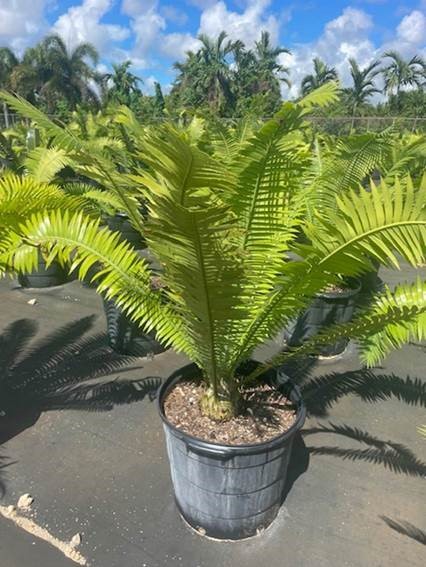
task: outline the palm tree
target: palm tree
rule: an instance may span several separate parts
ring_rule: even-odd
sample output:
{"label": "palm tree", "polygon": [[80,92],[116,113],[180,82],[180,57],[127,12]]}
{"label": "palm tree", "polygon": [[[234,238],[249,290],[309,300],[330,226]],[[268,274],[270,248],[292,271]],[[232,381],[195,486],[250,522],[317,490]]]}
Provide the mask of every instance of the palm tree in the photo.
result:
{"label": "palm tree", "polygon": [[98,100],[97,94],[90,82],[94,80],[96,76],[95,72],[88,62],[97,63],[99,58],[98,54],[94,46],[89,43],[82,43],[72,50],[68,50],[62,38],[57,35],[50,35],[43,39],[39,46],[40,51],[39,56],[40,62],[39,67],[44,68],[48,76],[41,89],[41,93],[47,100],[49,105],[52,105],[59,95],[63,97],[73,109],[79,102],[94,102]]}
{"label": "palm tree", "polygon": [[390,63],[382,70],[384,81],[384,92],[388,94],[395,93],[397,98],[398,106],[400,103],[400,92],[403,87],[412,86],[421,87],[425,80],[426,72],[426,63],[420,56],[415,55],[409,60],[404,60],[402,56],[396,51],[390,51],[385,53],[382,57],[390,59]]}
{"label": "palm tree", "polygon": [[303,95],[305,95],[319,87],[329,81],[337,80],[338,76],[337,71],[334,67],[330,67],[323,61],[319,58],[313,58],[314,70],[314,74],[310,74],[304,77],[301,84],[301,90]]}
{"label": "palm tree", "polygon": [[154,87],[155,91],[153,103],[155,115],[160,116],[164,114],[165,106],[165,101],[163,93],[161,87],[160,83],[156,82],[155,81]]}
{"label": "palm tree", "polygon": [[270,88],[271,84],[278,77],[279,81],[284,82],[288,87],[292,86],[288,77],[289,73],[289,69],[278,63],[277,60],[278,56],[285,53],[290,55],[290,51],[286,48],[282,47],[273,47],[271,43],[269,31],[262,31],[261,36],[259,41],[255,42],[255,47],[254,54],[256,59],[259,78],[259,84],[262,91],[263,90]]}
{"label": "palm tree", "polygon": [[[113,73],[104,74],[101,80],[101,84],[104,85],[104,96],[106,100],[120,104],[131,106],[134,98],[142,95],[138,85],[142,82],[142,79],[130,72],[129,69],[132,63],[128,60],[118,64],[113,64]],[[112,83],[110,88],[107,86]]]}
{"label": "palm tree", "polygon": [[222,31],[216,39],[212,39],[202,33],[198,37],[201,43],[200,54],[200,61],[202,68],[203,81],[207,94],[207,99],[210,106],[217,111],[223,106],[229,106],[233,104],[233,94],[231,84],[233,73],[226,58],[234,51],[235,43],[229,40],[225,41],[227,37],[226,32]]}
{"label": "palm tree", "polygon": [[27,49],[18,65],[13,70],[10,77],[10,86],[11,90],[28,100],[34,104],[39,102],[42,95],[42,91],[44,86],[49,80],[51,76],[51,72],[46,62],[45,49],[41,42],[36,45]]}
{"label": "palm tree", "polygon": [[354,58],[349,59],[351,78],[352,76],[353,86],[346,91],[352,111],[352,123],[351,127],[353,128],[355,114],[358,108],[364,104],[375,93],[381,92],[374,84],[374,78],[380,73],[380,69],[378,69],[380,62],[375,60],[362,70]]}
{"label": "palm tree", "polygon": [[[10,78],[13,71],[19,63],[18,59],[11,49],[3,46],[0,50],[0,88],[8,90],[10,89]],[[8,109],[6,102],[3,102],[3,110],[5,126],[7,129],[10,125]]]}

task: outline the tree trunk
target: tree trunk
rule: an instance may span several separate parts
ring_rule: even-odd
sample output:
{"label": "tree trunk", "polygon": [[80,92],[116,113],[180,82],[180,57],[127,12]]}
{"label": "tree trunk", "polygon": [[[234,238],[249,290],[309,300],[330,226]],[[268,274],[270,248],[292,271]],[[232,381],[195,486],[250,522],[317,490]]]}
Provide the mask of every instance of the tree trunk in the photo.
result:
{"label": "tree trunk", "polygon": [[355,122],[356,104],[353,107],[352,113],[352,117],[351,124],[350,133],[352,133],[354,129]]}
{"label": "tree trunk", "polygon": [[6,102],[3,102],[3,112],[4,116],[5,128],[8,129],[10,125],[9,116],[9,111]]}

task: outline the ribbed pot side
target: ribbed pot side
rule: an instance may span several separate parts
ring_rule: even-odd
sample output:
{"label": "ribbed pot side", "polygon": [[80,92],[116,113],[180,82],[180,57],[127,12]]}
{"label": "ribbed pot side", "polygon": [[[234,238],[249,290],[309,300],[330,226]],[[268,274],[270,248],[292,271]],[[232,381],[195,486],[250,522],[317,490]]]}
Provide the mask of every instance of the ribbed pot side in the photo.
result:
{"label": "ribbed pot side", "polygon": [[146,333],[143,331],[134,323],[118,308],[113,300],[104,300],[103,302],[107,325],[107,331],[109,343],[112,349],[119,353],[143,357],[152,354],[157,354],[165,350],[163,346],[156,340],[154,332]]}
{"label": "ribbed pot side", "polygon": [[21,286],[27,288],[44,288],[56,286],[66,283],[67,279],[67,272],[55,260],[47,267],[44,259],[39,254],[39,261],[36,269],[30,273],[25,273],[19,274],[18,279]]}
{"label": "ribbed pot side", "polygon": [[[261,532],[270,525],[276,516],[282,503],[288,465],[294,437],[304,424],[306,410],[297,387],[287,382],[279,387],[297,405],[297,417],[293,426],[285,433],[263,444],[230,446],[206,442],[191,436],[173,426],[164,415],[163,404],[168,391],[179,380],[195,376],[198,371],[195,365],[189,365],[173,374],[161,387],[158,400],[160,413],[163,422],[175,496],[179,511],[187,523],[202,534],[213,538],[235,540],[251,537]],[[283,377],[277,373],[277,383],[281,383]]]}
{"label": "ribbed pot side", "polygon": [[[300,315],[295,324],[288,342],[289,346],[297,346],[312,337],[316,335],[325,328],[338,323],[342,324],[351,321],[355,310],[357,297],[362,286],[358,285],[353,289],[349,289],[339,292],[330,292],[318,293],[308,308]],[[326,357],[339,355],[345,350],[349,341],[343,337],[334,343],[320,348],[318,354]]]}

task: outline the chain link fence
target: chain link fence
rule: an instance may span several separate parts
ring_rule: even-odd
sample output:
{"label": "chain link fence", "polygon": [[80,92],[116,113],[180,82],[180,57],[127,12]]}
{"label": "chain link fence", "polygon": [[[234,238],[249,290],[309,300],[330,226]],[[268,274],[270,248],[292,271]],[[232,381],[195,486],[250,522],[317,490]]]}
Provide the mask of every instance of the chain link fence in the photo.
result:
{"label": "chain link fence", "polygon": [[[346,135],[354,131],[358,133],[367,132],[379,132],[391,127],[398,131],[426,133],[426,118],[422,117],[401,117],[397,116],[383,117],[376,116],[354,117],[349,116],[325,117],[310,116],[308,119],[312,124],[315,130],[330,134],[341,135]],[[4,113],[0,113],[0,129],[5,129],[7,126],[12,127],[19,124],[29,125],[30,121],[17,114],[9,113],[8,118],[9,125],[6,125]],[[224,123],[232,124],[234,121],[230,119],[223,119]],[[150,120],[149,122],[157,121],[160,122],[166,119],[160,117],[156,120]],[[55,115],[50,115],[51,120],[57,118]]]}
{"label": "chain link fence", "polygon": [[348,134],[352,131],[359,132],[380,132],[391,127],[398,131],[406,131],[426,133],[426,118],[420,117],[404,117],[398,116],[380,117],[376,116],[354,117],[343,116],[337,117],[312,117],[308,117],[317,130],[331,134],[342,135]]}

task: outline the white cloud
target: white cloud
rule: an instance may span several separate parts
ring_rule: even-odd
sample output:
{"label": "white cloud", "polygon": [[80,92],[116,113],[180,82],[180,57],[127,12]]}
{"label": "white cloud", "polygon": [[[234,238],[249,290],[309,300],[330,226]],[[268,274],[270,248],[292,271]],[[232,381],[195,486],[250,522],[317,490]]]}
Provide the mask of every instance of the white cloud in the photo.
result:
{"label": "white cloud", "polygon": [[181,26],[185,24],[188,20],[188,17],[186,13],[172,5],[163,5],[160,9],[161,14],[165,19],[174,23]]}
{"label": "white cloud", "polygon": [[175,60],[184,58],[186,51],[196,49],[199,45],[198,40],[189,33],[166,33],[167,25],[166,19],[167,14],[162,11],[158,0],[123,0],[122,11],[132,19],[130,24],[135,37],[133,46],[129,54],[134,66],[141,69],[159,65],[157,58],[163,56]]}
{"label": "white cloud", "polygon": [[158,81],[155,76],[152,75],[146,78],[145,77],[142,88],[144,94],[150,95],[153,95],[155,91],[155,83],[158,82]]}
{"label": "white cloud", "polygon": [[410,57],[416,53],[425,54],[426,26],[426,16],[416,9],[404,16],[393,33],[393,38],[377,48],[369,37],[373,24],[371,17],[364,11],[350,7],[344,10],[340,16],[327,23],[323,32],[316,41],[308,44],[298,44],[292,50],[292,55],[280,55],[280,62],[290,68],[292,85],[289,93],[287,88],[283,87],[284,96],[294,96],[298,94],[301,80],[307,74],[312,72],[312,61],[313,57],[319,57],[329,65],[336,67],[344,86],[351,84],[348,62],[349,57],[355,58],[362,68],[382,56],[385,51],[395,49],[405,57]]}
{"label": "white cloud", "polygon": [[373,25],[370,16],[361,10],[349,7],[343,11],[341,15],[327,23],[323,32],[315,42],[296,45],[292,50],[292,55],[283,54],[279,57],[281,63],[290,68],[292,86],[289,93],[287,88],[283,86],[283,96],[294,96],[298,94],[301,80],[307,74],[312,72],[312,58],[319,57],[329,65],[336,67],[343,84],[348,84],[350,75],[347,60],[353,56],[362,68],[375,58],[375,47],[368,37]]}
{"label": "white cloud", "polygon": [[44,15],[48,0],[0,0],[0,45],[8,46],[20,53],[27,47],[41,37],[48,27]]}
{"label": "white cloud", "polygon": [[196,51],[200,46],[200,41],[188,33],[170,33],[163,36],[159,46],[161,53],[175,60],[180,60],[184,58],[187,51]]}
{"label": "white cloud", "polygon": [[221,31],[225,30],[230,38],[235,40],[239,39],[245,42],[247,46],[252,46],[260,36],[262,30],[269,31],[273,43],[278,42],[279,28],[279,22],[278,18],[272,15],[268,15],[267,10],[270,4],[270,0],[247,0],[247,4],[245,8],[242,12],[229,11],[224,1],[219,1],[208,7],[201,13],[199,33],[203,33],[213,37],[218,36]]}
{"label": "white cloud", "polygon": [[418,10],[414,10],[403,18],[397,28],[397,34],[398,38],[407,43],[417,45],[426,44],[426,16]]}
{"label": "white cloud", "polygon": [[109,48],[111,43],[124,41],[130,34],[130,30],[122,26],[110,24],[105,24],[101,22],[102,18],[110,11],[113,5],[113,0],[83,0],[80,5],[70,7],[68,11],[60,16],[52,27],[52,32],[57,33],[63,38],[69,49],[71,49],[83,42],[90,42],[99,50],[101,54]]}

